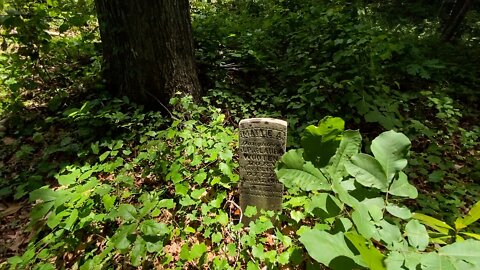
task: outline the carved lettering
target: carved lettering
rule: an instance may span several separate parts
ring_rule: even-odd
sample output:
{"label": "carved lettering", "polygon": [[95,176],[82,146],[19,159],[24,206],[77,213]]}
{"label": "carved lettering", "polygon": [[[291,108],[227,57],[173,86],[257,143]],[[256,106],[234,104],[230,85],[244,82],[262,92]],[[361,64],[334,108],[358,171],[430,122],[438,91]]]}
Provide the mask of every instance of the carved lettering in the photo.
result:
{"label": "carved lettering", "polygon": [[[277,210],[281,209],[283,186],[277,179],[274,169],[276,163],[285,152],[286,142],[287,123],[281,120],[265,118],[244,119],[239,123],[240,155],[240,205],[244,211],[247,205],[252,205],[258,208],[268,210]],[[248,224],[248,220],[244,220],[244,224]]]}

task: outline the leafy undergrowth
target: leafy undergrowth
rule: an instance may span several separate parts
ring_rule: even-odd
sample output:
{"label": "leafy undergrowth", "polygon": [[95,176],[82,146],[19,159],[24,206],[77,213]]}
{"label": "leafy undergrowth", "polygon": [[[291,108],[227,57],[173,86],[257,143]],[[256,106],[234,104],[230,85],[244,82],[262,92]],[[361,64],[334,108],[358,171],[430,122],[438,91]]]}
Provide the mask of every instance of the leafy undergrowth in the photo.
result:
{"label": "leafy undergrowth", "polygon": [[300,136],[305,128],[327,115],[335,115],[345,119],[349,128],[361,129],[365,145],[384,130],[392,129],[403,132],[412,140],[412,152],[406,172],[419,189],[419,199],[410,203],[411,207],[451,222],[468,211],[469,207],[479,199],[480,153],[478,118],[479,113],[478,96],[473,90],[479,87],[478,67],[469,66],[479,57],[478,46],[465,40],[455,44],[441,43],[433,25],[420,29],[417,23],[409,24],[411,18],[405,17],[403,23],[392,28],[375,13],[370,13],[369,8],[377,9],[364,3],[358,6],[336,1],[326,3],[315,1],[248,1],[240,3],[226,1],[214,5],[197,2],[194,6],[193,23],[198,51],[198,59],[210,79],[212,100],[216,106],[223,108],[227,118],[236,123],[243,117],[279,117],[288,121],[289,129],[288,146],[300,147]]}
{"label": "leafy undergrowth", "polygon": [[479,243],[468,238],[478,239],[475,229],[465,230],[480,216],[479,203],[466,215],[456,216],[454,223],[447,223],[419,213],[412,213],[406,206],[417,194],[416,188],[408,183],[406,174],[402,172],[406,165],[410,141],[406,136],[392,131],[384,133],[370,143],[373,156],[359,153],[362,139],[358,131],[343,131],[344,122],[337,118],[327,118],[305,130],[301,140],[302,149],[290,150],[281,160],[276,173],[287,189],[281,214],[268,212],[245,228],[239,221],[241,217],[255,215],[258,210],[250,207],[243,214],[237,204],[238,164],[237,159],[238,137],[236,129],[225,124],[225,115],[209,105],[203,106],[194,105],[189,97],[172,99],[175,109],[168,120],[154,112],[146,112],[126,99],[107,97],[92,99],[46,118],[35,118],[22,124],[21,132],[3,138],[3,177],[11,181],[3,183],[2,194],[21,198],[28,194],[32,218],[26,229],[16,216],[25,217],[30,208],[12,207],[3,212],[12,223],[3,227],[5,236],[11,234],[15,222],[20,226],[15,239],[6,236],[9,249],[2,268],[33,269],[73,268],[78,269],[131,268],[170,268],[256,269],[260,268],[303,269],[327,267],[334,269],[364,268],[383,269],[383,260],[389,268],[403,265],[410,270],[421,264],[422,269],[437,269],[439,263],[480,265],[478,257],[458,256],[458,252],[478,249]]}
{"label": "leafy undergrowth", "polygon": [[[135,243],[135,253],[125,255],[135,265],[140,265],[146,252],[165,255],[166,265],[179,260],[180,250],[202,242],[197,248],[201,254],[186,255],[182,253],[182,261],[191,258],[199,259],[205,245],[203,240],[215,232],[214,243],[226,238],[227,228],[231,206],[226,202],[234,196],[231,188],[238,180],[233,155],[237,142],[233,128],[223,127],[224,117],[214,109],[194,106],[189,99],[180,100],[183,110],[174,112],[174,121],[168,124],[159,113],[146,113],[126,100],[112,100],[106,98],[87,101],[80,108],[72,108],[53,116],[24,123],[29,128],[21,129],[24,133],[14,137],[4,137],[3,142],[7,147],[2,148],[3,168],[2,178],[10,182],[2,182],[2,194],[22,198],[27,192],[50,182],[50,188],[43,187],[30,193],[30,202],[37,205],[32,209],[32,217],[30,241],[22,259],[14,258],[11,262],[23,261],[33,266],[38,258],[47,262],[53,259],[57,264],[69,267],[82,264],[97,255],[120,265],[126,258],[118,257],[112,249],[122,250]],[[126,236],[135,235],[134,231],[144,233],[148,240],[128,240]],[[208,246],[212,251],[211,255],[221,251],[214,248],[212,243]]]}
{"label": "leafy undergrowth", "polygon": [[[192,2],[197,59],[208,98],[203,105],[192,105],[190,98],[177,98],[172,101],[175,110],[162,116],[157,112],[147,112],[125,98],[115,98],[100,91],[101,64],[97,26],[91,0],[82,7],[67,1],[49,1],[48,8],[43,1],[9,1],[9,10],[2,21],[7,49],[0,57],[0,268],[35,269],[155,268],[278,269],[366,268],[381,269],[383,260],[392,269],[439,269],[438,262],[445,268],[479,269],[478,255],[458,256],[478,249],[478,234],[480,161],[478,89],[478,46],[471,41],[459,40],[458,44],[443,44],[436,36],[436,26],[425,24],[423,28],[407,21],[393,30],[363,4],[350,5],[339,1],[264,1]],[[236,126],[241,118],[261,116],[282,118],[289,122],[288,151],[278,168],[278,176],[287,186],[282,213],[268,213],[247,228],[238,223],[242,215],[254,215],[257,210],[250,208],[243,214],[237,206],[238,165],[238,142]],[[340,120],[335,120],[334,137],[315,137],[326,129],[319,120],[326,115],[336,115],[346,120],[347,127],[362,132],[344,130]],[[385,155],[395,153],[386,141],[405,150],[394,155],[399,160],[393,175],[385,175]],[[338,155],[318,157],[317,147],[332,147],[329,152]],[[319,145],[308,145],[302,139],[306,134]],[[32,13],[33,18],[23,19],[22,12]],[[404,155],[411,141],[410,156]],[[291,170],[305,178],[292,177]],[[335,143],[323,144],[333,138]]]}

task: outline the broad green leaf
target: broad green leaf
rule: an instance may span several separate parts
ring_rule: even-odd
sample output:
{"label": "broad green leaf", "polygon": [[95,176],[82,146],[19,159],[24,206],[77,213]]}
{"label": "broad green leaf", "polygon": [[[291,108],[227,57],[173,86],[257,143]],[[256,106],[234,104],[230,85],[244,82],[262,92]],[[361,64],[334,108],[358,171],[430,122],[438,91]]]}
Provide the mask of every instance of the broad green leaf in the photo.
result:
{"label": "broad green leaf", "polygon": [[164,199],[160,200],[157,206],[161,208],[171,209],[175,207],[175,203],[173,199]]}
{"label": "broad green leaf", "polygon": [[118,210],[118,216],[122,218],[123,220],[128,221],[132,221],[136,219],[137,211],[133,205],[127,204],[120,204]]}
{"label": "broad green leaf", "polygon": [[356,227],[358,232],[362,235],[367,239],[371,239],[374,235],[378,234],[378,232],[368,212],[368,208],[364,205],[359,205],[352,214],[352,220]]}
{"label": "broad green leaf", "polygon": [[385,220],[383,220],[379,222],[380,227],[381,227],[378,231],[379,236],[381,240],[387,244],[387,248],[391,250],[397,250],[401,247],[403,247],[403,242],[404,240],[398,226],[390,223]]}
{"label": "broad green leaf", "polygon": [[409,252],[403,252],[405,258],[405,262],[404,264],[407,269],[412,270],[417,270],[420,263],[423,257],[423,255],[422,253],[414,252],[409,250]]}
{"label": "broad green leaf", "polygon": [[200,243],[202,244],[194,244],[191,249],[189,254],[190,260],[194,260],[201,257],[207,250],[206,244],[204,243]]}
{"label": "broad green leaf", "polygon": [[414,219],[409,221],[405,227],[405,231],[407,235],[408,240],[411,246],[415,247],[417,250],[422,251],[428,246],[429,240],[429,236],[426,229],[424,225],[423,225],[417,220]]}
{"label": "broad green leaf", "polygon": [[480,234],[465,232],[460,232],[460,234],[473,238],[477,240],[480,240]]}
{"label": "broad green leaf", "polygon": [[342,183],[346,181],[341,182],[338,180],[333,180],[332,187],[333,190],[337,195],[341,202],[342,202],[355,209],[359,206],[360,203],[358,201],[355,197],[351,196],[342,184]]}
{"label": "broad green leaf", "polygon": [[59,195],[57,192],[51,189],[47,186],[45,186],[38,189],[31,192],[30,191],[30,196],[29,198],[31,202],[33,202],[37,200],[42,200],[43,202],[47,202],[56,200]]}
{"label": "broad green leaf", "polygon": [[203,169],[201,169],[198,174],[197,173],[194,177],[194,182],[200,185],[204,182],[207,177],[207,175]]}
{"label": "broad green leaf", "polygon": [[161,236],[169,233],[169,230],[167,225],[163,223],[159,223],[154,220],[146,220],[141,223],[140,228],[141,232],[145,235],[157,236]]}
{"label": "broad green leaf", "polygon": [[385,202],[382,197],[378,197],[374,198],[370,198],[372,199],[367,198],[360,202],[360,204],[364,205],[367,210],[368,208],[368,211],[370,215],[375,222],[378,222],[383,219],[383,213],[385,206]]}
{"label": "broad green leaf", "polygon": [[247,264],[247,268],[245,269],[250,270],[257,270],[261,268],[255,263],[256,262],[251,261],[250,260]]}
{"label": "broad green leaf", "polygon": [[91,147],[92,153],[96,155],[98,154],[100,149],[99,148],[99,143],[98,141],[94,143],[91,143]]}
{"label": "broad green leaf", "polygon": [[339,231],[343,232],[347,232],[348,231],[352,228],[353,224],[351,220],[348,218],[338,218],[340,219],[335,219],[334,227],[333,231],[335,232],[339,232]]}
{"label": "broad green leaf", "polygon": [[310,199],[306,205],[306,212],[313,214],[314,216],[323,218],[323,219],[336,216],[343,210],[343,206],[341,202],[335,197],[329,194],[325,193],[321,193],[315,195]]}
{"label": "broad green leaf", "polygon": [[221,172],[225,175],[230,177],[232,174],[231,168],[226,163],[222,162],[219,164],[219,168]]}
{"label": "broad green leaf", "polygon": [[458,235],[455,235],[455,240],[456,242],[460,242],[465,240],[460,234],[456,234]]}
{"label": "broad green leaf", "polygon": [[392,180],[396,173],[402,170],[407,165],[407,161],[406,157],[408,154],[411,144],[410,140],[403,134],[392,131],[384,132],[378,136],[372,141],[371,150],[375,157],[380,163],[383,168],[388,182]]}
{"label": "broad green leaf", "polygon": [[449,230],[453,230],[453,228],[446,223],[442,221],[424,214],[418,213],[413,213],[412,217],[415,219],[420,221],[425,225],[432,228],[439,232],[444,234],[447,235],[449,234]]}
{"label": "broad green leaf", "polygon": [[196,189],[191,191],[190,196],[194,199],[198,200],[199,199],[205,194],[206,194],[206,189],[204,188],[200,188],[202,189]]}
{"label": "broad green leaf", "polygon": [[378,160],[371,156],[363,153],[359,153],[354,155],[351,159],[351,163],[346,163],[345,167],[348,173],[352,176],[361,184],[367,187],[373,187],[378,189],[382,191],[387,191],[388,183],[385,174],[381,165]]}
{"label": "broad green leaf", "polygon": [[473,270],[480,269],[480,241],[469,239],[464,241],[451,244],[443,247],[438,250],[438,253],[432,252],[425,255],[421,262],[422,266],[422,269],[431,270],[442,270],[446,269],[465,270]]}
{"label": "broad green leaf", "polygon": [[73,227],[75,222],[78,218],[79,213],[77,209],[73,209],[69,216],[65,221],[64,229],[65,228],[67,230],[71,230]]}
{"label": "broad green leaf", "polygon": [[57,269],[56,266],[50,263],[40,263],[40,265],[39,263],[35,269],[40,270],[53,270]]}
{"label": "broad green leaf", "polygon": [[302,233],[299,239],[300,241],[305,247],[310,256],[317,261],[333,269],[355,269],[359,263],[363,264],[350,248],[345,241],[344,235],[340,232],[334,235],[328,233],[328,232],[312,229],[308,229]]}
{"label": "broad green leaf", "polygon": [[304,156],[305,160],[313,163],[318,168],[325,167],[329,162],[331,158],[335,153],[340,143],[344,129],[344,122],[341,118],[333,117],[326,117],[319,122],[318,126],[311,125],[306,128],[302,134],[301,143],[302,147],[305,149]]}
{"label": "broad green leaf", "polygon": [[290,217],[298,223],[301,220],[305,218],[305,213],[302,211],[298,211],[292,210],[294,211],[290,211]]}
{"label": "broad green leaf", "polygon": [[116,196],[113,195],[113,196],[109,194],[104,194],[106,195],[102,196],[102,200],[105,210],[108,211],[112,208],[116,200]]}
{"label": "broad green leaf", "polygon": [[216,217],[217,222],[224,226],[226,226],[230,220],[229,221],[229,217],[228,214],[221,210],[220,210]]}
{"label": "broad green leaf", "polygon": [[43,202],[34,206],[32,209],[30,214],[31,216],[32,221],[35,221],[45,217],[50,210],[51,210],[54,205],[54,201],[50,201],[48,202]]}
{"label": "broad green leaf", "polygon": [[227,161],[232,159],[233,155],[232,151],[229,149],[222,149],[224,150],[219,153],[219,157],[224,160]]}
{"label": "broad green leaf", "polygon": [[406,270],[404,269],[413,270],[419,270],[418,266],[423,258],[423,254],[417,251],[413,251],[409,249],[410,250],[403,250],[400,252],[396,251],[392,251],[385,260],[386,265],[388,270]]}
{"label": "broad green leaf", "polygon": [[351,231],[346,233],[345,232],[345,237],[351,242],[360,253],[361,256],[368,267],[372,270],[383,270],[387,268],[383,265],[384,255],[379,251],[378,251],[371,241],[366,239],[362,236],[355,232]]}
{"label": "broad green leaf", "polygon": [[112,150],[118,150],[122,148],[124,144],[125,143],[121,140],[117,140],[119,141],[116,141],[115,145],[114,145]]}
{"label": "broad green leaf", "polygon": [[22,257],[21,257],[17,255],[18,256],[14,256],[7,259],[7,261],[14,270],[16,265],[21,263],[23,262]]}
{"label": "broad green leaf", "polygon": [[398,178],[393,181],[388,191],[388,193],[389,193],[396,196],[407,197],[414,199],[418,196],[418,192],[416,188],[412,185],[408,183],[407,176],[404,172],[399,172],[398,177]]}
{"label": "broad green leaf", "polygon": [[126,249],[130,246],[131,242],[128,238],[128,236],[134,232],[136,228],[136,224],[130,224],[128,225],[124,225],[120,226],[117,230],[115,234],[111,239],[112,243],[114,244],[115,248],[122,250],[122,249]]}
{"label": "broad green leaf", "polygon": [[58,226],[63,219],[65,217],[69,215],[71,213],[67,210],[65,210],[59,213],[57,213],[52,212],[52,214],[48,216],[47,224],[49,228],[53,229]]}
{"label": "broad green leaf", "polygon": [[428,253],[422,258],[421,263],[421,269],[424,270],[467,270],[456,267],[453,261],[452,263],[452,258],[442,256],[437,253],[433,252],[429,253]]}
{"label": "broad green leaf", "polygon": [[477,202],[470,210],[465,217],[461,218],[457,218],[457,220],[455,222],[455,226],[457,231],[467,227],[469,225],[480,219],[480,202]]}
{"label": "broad green leaf", "polygon": [[471,239],[468,239],[462,242],[457,242],[443,247],[437,252],[442,256],[447,256],[473,264],[478,268],[474,269],[480,269],[480,241],[475,240]]}
{"label": "broad green leaf", "polygon": [[328,169],[328,171],[331,176],[335,178],[341,178],[347,175],[344,164],[348,162],[353,155],[357,154],[360,148],[362,137],[359,131],[354,131],[348,130],[343,133],[343,137],[337,150],[335,154],[331,160]]}
{"label": "broad green leaf", "polygon": [[303,155],[303,149],[293,149],[295,150],[290,150],[287,152],[282,156],[280,161],[289,168],[300,169],[298,170],[302,169],[305,162],[302,155]]}
{"label": "broad green leaf", "polygon": [[189,255],[189,248],[188,243],[186,243],[182,245],[181,250],[179,256],[181,260],[189,260],[190,256]]}
{"label": "broad green leaf", "polygon": [[[430,242],[434,244],[447,245],[447,241],[448,243],[451,239],[453,237],[449,235],[445,235],[441,234],[444,235],[439,237],[431,236],[430,237]],[[430,234],[434,234],[436,233],[432,233]]]}
{"label": "broad green leaf", "polygon": [[110,155],[111,151],[108,151],[104,152],[101,156],[100,154],[99,161],[102,162]]}
{"label": "broad green leaf", "polygon": [[140,237],[137,237],[134,245],[131,251],[131,262],[133,266],[138,266],[142,263],[143,259],[146,255],[146,244],[144,240]]}
{"label": "broad green leaf", "polygon": [[412,214],[408,208],[404,207],[400,207],[394,204],[388,203],[388,205],[386,207],[387,212],[388,212],[394,216],[406,220],[406,219],[410,219],[412,216]]}
{"label": "broad green leaf", "polygon": [[304,162],[302,155],[302,151],[298,150],[289,150],[282,158],[276,170],[277,176],[280,182],[284,183],[287,188],[294,188],[296,187],[306,191],[317,190],[330,190],[331,188],[327,180],[319,169],[318,169],[310,162]]}
{"label": "broad green leaf", "polygon": [[247,217],[252,217],[256,215],[257,214],[257,210],[255,206],[248,205],[246,208],[244,213],[242,214]]}
{"label": "broad green leaf", "polygon": [[188,183],[177,183],[174,185],[175,189],[175,193],[177,196],[180,195],[183,197],[187,195],[189,190],[189,186]]}
{"label": "broad green leaf", "polygon": [[405,259],[402,253],[401,253],[397,251],[394,251],[390,252],[384,262],[388,270],[400,270],[405,269],[401,266],[403,266]]}
{"label": "broad green leaf", "polygon": [[163,243],[162,241],[158,241],[156,238],[152,238],[153,241],[146,241],[146,239],[144,239],[146,243],[146,246],[147,252],[152,253],[154,253],[161,252],[163,248]]}
{"label": "broad green leaf", "polygon": [[270,219],[263,217],[265,216],[260,216],[257,220],[253,221],[250,221],[249,225],[250,229],[250,234],[261,234],[270,229],[274,227],[272,222]]}
{"label": "broad green leaf", "polygon": [[57,179],[59,184],[65,186],[67,186],[75,183],[77,179],[81,174],[81,170],[77,169],[65,175],[56,175],[56,179]]}

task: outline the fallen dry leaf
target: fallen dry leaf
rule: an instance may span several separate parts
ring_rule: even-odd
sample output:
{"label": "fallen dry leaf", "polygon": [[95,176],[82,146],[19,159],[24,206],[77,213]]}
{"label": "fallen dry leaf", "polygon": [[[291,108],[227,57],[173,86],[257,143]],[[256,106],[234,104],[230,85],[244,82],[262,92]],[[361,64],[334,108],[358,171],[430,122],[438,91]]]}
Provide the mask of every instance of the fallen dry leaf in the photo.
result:
{"label": "fallen dry leaf", "polygon": [[11,215],[18,212],[23,206],[22,204],[14,203],[12,204],[7,204],[5,208],[3,207],[5,206],[0,206],[0,211],[1,209],[0,216],[1,217],[3,217]]}
{"label": "fallen dry leaf", "polygon": [[2,139],[2,141],[4,144],[8,146],[9,145],[13,145],[16,141],[16,140],[10,137],[6,137]]}

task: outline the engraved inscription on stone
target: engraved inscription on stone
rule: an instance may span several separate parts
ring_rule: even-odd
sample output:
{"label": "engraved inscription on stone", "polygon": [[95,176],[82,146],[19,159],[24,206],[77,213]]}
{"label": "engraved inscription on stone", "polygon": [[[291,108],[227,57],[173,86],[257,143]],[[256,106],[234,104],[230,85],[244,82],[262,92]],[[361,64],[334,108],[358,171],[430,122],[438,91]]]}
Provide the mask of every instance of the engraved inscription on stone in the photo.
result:
{"label": "engraved inscription on stone", "polygon": [[[240,159],[240,206],[244,211],[248,205],[256,206],[258,210],[262,209],[267,210],[281,210],[283,190],[283,185],[277,179],[274,170],[276,163],[285,152],[286,147],[287,123],[283,120],[267,118],[253,118],[241,120],[239,125]],[[250,218],[244,217],[242,221],[244,224],[248,224]]]}

